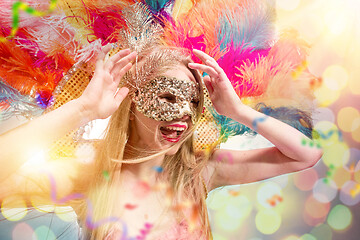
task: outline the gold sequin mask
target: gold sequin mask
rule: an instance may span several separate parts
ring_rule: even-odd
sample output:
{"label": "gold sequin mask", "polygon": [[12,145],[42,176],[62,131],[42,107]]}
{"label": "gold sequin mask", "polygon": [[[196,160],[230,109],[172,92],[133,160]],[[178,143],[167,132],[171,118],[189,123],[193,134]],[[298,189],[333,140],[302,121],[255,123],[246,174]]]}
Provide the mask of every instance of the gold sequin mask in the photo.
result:
{"label": "gold sequin mask", "polygon": [[173,77],[162,76],[151,80],[137,90],[133,99],[136,105],[136,109],[148,117],[160,121],[170,121],[181,118],[186,115],[189,115],[193,123],[194,123],[197,118],[197,113],[196,109],[199,101],[199,87],[198,83],[191,82]]}

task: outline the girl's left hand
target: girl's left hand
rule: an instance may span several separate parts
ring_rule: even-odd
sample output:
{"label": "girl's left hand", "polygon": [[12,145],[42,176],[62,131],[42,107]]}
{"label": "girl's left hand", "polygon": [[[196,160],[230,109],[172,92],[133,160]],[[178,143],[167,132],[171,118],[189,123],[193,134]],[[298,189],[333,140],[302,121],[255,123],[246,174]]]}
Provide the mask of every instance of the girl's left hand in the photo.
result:
{"label": "girl's left hand", "polygon": [[230,81],[224,71],[213,58],[200,50],[194,49],[193,51],[196,56],[203,62],[203,64],[193,63],[189,63],[189,67],[209,74],[203,78],[205,84],[209,93],[212,102],[215,109],[219,114],[232,118],[232,115],[238,111],[240,107],[245,106],[241,101],[234,89]]}

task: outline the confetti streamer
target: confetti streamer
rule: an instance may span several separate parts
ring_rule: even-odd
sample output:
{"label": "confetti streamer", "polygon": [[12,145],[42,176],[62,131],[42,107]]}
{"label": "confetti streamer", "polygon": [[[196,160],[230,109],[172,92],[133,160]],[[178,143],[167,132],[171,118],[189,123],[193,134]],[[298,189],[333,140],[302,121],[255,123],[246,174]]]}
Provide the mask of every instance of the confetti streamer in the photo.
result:
{"label": "confetti streamer", "polygon": [[129,210],[133,210],[133,209],[137,208],[137,205],[132,204],[128,203],[126,205],[125,203],[125,208]]}
{"label": "confetti streamer", "polygon": [[[123,228],[123,233],[121,239],[122,240],[128,240],[127,233],[127,229],[126,225],[120,218],[111,216],[94,222],[93,219],[93,208],[92,204],[89,199],[86,199],[87,204],[88,208],[87,209],[86,222],[86,226],[91,229],[94,229],[98,227],[103,224],[111,222],[118,222],[122,224]],[[59,204],[61,205],[72,200],[78,199],[85,198],[84,194],[78,193],[71,194],[60,199],[57,199],[57,188],[55,179],[53,175],[49,173],[48,172],[48,177],[50,182],[51,188],[51,199],[55,204]]]}
{"label": "confetti streamer", "polygon": [[153,224],[147,223],[145,223],[144,228],[140,230],[140,233],[137,237],[136,235],[136,240],[145,240],[147,235],[149,234],[153,226]]}
{"label": "confetti streamer", "polygon": [[160,166],[155,166],[151,169],[153,169],[157,172],[159,173],[163,172],[163,168]]}
{"label": "confetti streamer", "polygon": [[9,38],[13,38],[16,34],[19,28],[20,18],[19,20],[20,11],[23,11],[31,15],[38,17],[42,17],[50,13],[56,8],[57,0],[50,0],[50,2],[49,9],[43,12],[30,7],[27,3],[20,1],[15,2],[12,6],[13,19],[12,24],[12,29],[10,35],[10,36],[3,38],[5,37],[0,37],[0,41],[5,41]]}
{"label": "confetti streamer", "polygon": [[276,194],[276,196],[275,194],[272,198],[268,199],[267,198],[267,203],[268,203],[273,207],[274,207],[279,203],[283,201],[283,198],[280,196]]}
{"label": "confetti streamer", "polygon": [[353,188],[355,189],[350,190],[350,193],[353,199],[354,198],[360,193],[360,184],[355,184],[357,185]]}
{"label": "confetti streamer", "polygon": [[230,190],[228,190],[228,192],[230,195],[235,197],[240,195],[240,191]]}
{"label": "confetti streamer", "polygon": [[125,223],[124,224],[120,218],[111,216],[100,220],[98,221],[93,221],[93,208],[92,204],[88,198],[87,200],[87,208],[88,210],[86,218],[86,226],[91,229],[93,229],[97,228],[101,225],[111,222],[118,222],[122,224],[123,230],[123,234],[121,239],[127,239],[127,229]]}
{"label": "confetti streamer", "polygon": [[343,141],[342,134],[340,130],[330,130],[329,132],[325,133],[324,133],[320,131],[318,131],[319,136],[323,139],[326,140],[330,138],[333,134],[337,133],[338,135],[338,139],[339,141]]}
{"label": "confetti streamer", "polygon": [[301,142],[303,146],[307,146],[307,145],[312,148],[312,147],[316,147],[320,149],[321,148],[322,148],[321,144],[317,142],[318,143],[314,143],[314,141],[310,139],[303,138]]}
{"label": "confetti streamer", "polygon": [[106,180],[109,181],[110,177],[109,172],[107,171],[103,171],[103,175]]}
{"label": "confetti streamer", "polygon": [[69,201],[76,199],[79,199],[84,198],[84,195],[80,193],[75,193],[64,197],[60,199],[57,199],[57,189],[56,182],[53,176],[49,173],[48,172],[48,176],[51,186],[51,191],[50,196],[51,194],[51,200],[56,204],[64,204]]}
{"label": "confetti streamer", "polygon": [[260,122],[264,122],[266,120],[267,116],[263,117],[255,118],[252,123],[253,128],[256,132],[257,130],[257,124]]}
{"label": "confetti streamer", "polygon": [[326,178],[323,179],[324,183],[328,184],[330,181],[333,175],[336,168],[335,167],[333,164],[330,164],[329,167],[329,169],[326,173]]}

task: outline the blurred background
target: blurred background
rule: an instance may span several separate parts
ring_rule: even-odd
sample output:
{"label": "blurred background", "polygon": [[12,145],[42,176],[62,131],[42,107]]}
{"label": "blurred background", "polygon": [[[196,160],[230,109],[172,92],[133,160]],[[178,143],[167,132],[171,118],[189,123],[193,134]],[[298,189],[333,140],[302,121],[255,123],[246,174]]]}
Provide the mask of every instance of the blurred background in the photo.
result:
{"label": "blurred background", "polygon": [[[321,132],[320,142],[325,152],[322,159],[314,168],[296,173],[285,175],[257,183],[220,188],[212,191],[207,201],[215,240],[299,240],[356,240],[360,238],[360,115],[360,0],[276,0],[278,30],[292,28],[297,30],[300,37],[310,44],[310,51],[307,65],[311,72],[322,79],[323,84],[315,91],[317,108],[314,117],[315,129]],[[268,142],[259,136],[255,138],[235,137],[220,147],[231,149],[245,149],[268,146]]]}

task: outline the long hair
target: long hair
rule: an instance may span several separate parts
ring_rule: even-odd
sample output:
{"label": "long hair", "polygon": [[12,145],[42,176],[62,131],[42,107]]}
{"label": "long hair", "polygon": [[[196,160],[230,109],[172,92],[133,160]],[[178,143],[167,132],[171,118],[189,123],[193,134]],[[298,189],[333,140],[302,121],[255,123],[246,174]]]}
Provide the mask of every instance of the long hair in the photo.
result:
{"label": "long hair", "polygon": [[[112,216],[114,221],[118,218],[120,219],[122,214],[119,209],[115,208],[115,202],[121,197],[121,193],[119,193],[121,168],[122,163],[134,161],[139,162],[145,161],[158,154],[165,154],[168,149],[158,153],[150,153],[148,157],[138,159],[124,160],[124,155],[128,137],[129,137],[131,105],[132,105],[131,94],[129,94],[120,105],[116,112],[112,115],[107,128],[105,137],[99,145],[95,161],[95,167],[81,184],[79,191],[86,192],[92,206],[88,206],[89,202],[84,200],[76,204],[76,209],[79,216],[84,222],[88,222],[90,208],[91,209],[93,222]],[[206,192],[201,174],[207,160],[205,157],[196,155],[193,146],[193,134],[196,124],[180,142],[180,148],[175,154],[170,156],[166,155],[163,162],[163,176],[168,183],[172,192],[172,204],[180,204],[186,200],[192,203],[193,216],[196,215],[198,220],[196,224],[202,226],[204,236],[210,238],[211,234],[206,205]],[[191,61],[189,55],[182,51],[166,48],[158,48],[139,54],[138,63],[150,64],[145,61],[148,59],[152,60],[157,59],[161,64],[157,68],[149,77],[161,74],[171,67],[181,64],[186,66],[200,85],[200,101],[197,107],[197,116],[201,116],[203,108],[203,93],[202,89],[201,78],[198,72],[188,68],[187,64]],[[103,239],[111,229],[112,225],[117,223],[111,222],[98,226],[92,227],[87,224],[87,230],[90,234],[90,239]],[[178,212],[179,219],[184,219],[185,215],[182,210]],[[110,177],[108,179],[103,176],[106,171]],[[169,60],[169,54],[171,51],[173,56]],[[156,63],[151,63],[152,67]],[[135,84],[131,83],[130,87]]]}

